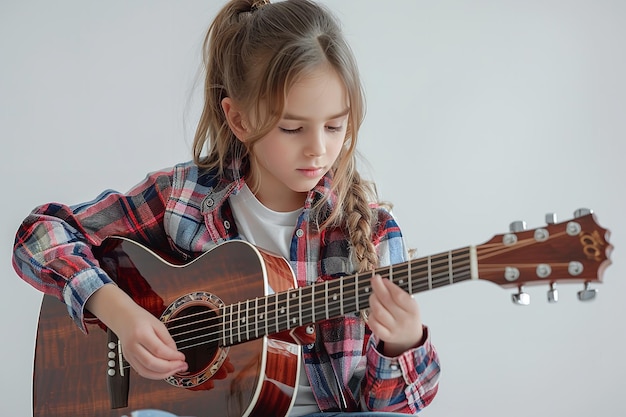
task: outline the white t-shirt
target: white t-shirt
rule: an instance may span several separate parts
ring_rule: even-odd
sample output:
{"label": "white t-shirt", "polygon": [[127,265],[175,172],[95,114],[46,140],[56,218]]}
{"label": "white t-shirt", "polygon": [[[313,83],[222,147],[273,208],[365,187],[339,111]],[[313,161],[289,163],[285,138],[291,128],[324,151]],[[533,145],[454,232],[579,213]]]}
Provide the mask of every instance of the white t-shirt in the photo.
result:
{"label": "white t-shirt", "polygon": [[[289,260],[290,246],[297,220],[303,208],[290,212],[276,212],[266,207],[256,198],[246,184],[238,193],[230,195],[229,199],[238,231],[241,237],[248,242],[264,249],[280,255]],[[295,402],[288,417],[296,417],[320,411],[312,392],[308,379],[302,366],[300,371],[298,387]]]}

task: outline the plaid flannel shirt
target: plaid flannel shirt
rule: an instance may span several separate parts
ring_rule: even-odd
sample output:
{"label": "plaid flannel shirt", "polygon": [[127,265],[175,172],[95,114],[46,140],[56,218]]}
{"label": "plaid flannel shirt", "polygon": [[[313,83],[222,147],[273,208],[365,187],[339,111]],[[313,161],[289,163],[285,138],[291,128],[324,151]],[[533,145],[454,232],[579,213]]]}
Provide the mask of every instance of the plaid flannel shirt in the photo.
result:
{"label": "plaid flannel shirt", "polygon": [[[126,194],[106,191],[90,202],[73,206],[51,203],[38,207],[24,220],[16,236],[13,260],[14,268],[22,278],[36,288],[65,302],[70,315],[83,331],[87,331],[86,322],[93,319],[85,309],[86,299],[102,286],[113,282],[100,267],[91,250],[109,236],[125,237],[157,250],[168,252],[185,262],[227,240],[239,238],[228,198],[245,184],[237,167],[230,169],[225,177],[217,177],[214,172],[199,169],[194,163],[186,162],[169,169],[152,173]],[[317,340],[313,345],[303,346],[304,364],[321,411],[341,410],[350,411],[365,409],[416,414],[433,400],[438,388],[439,361],[427,330],[425,343],[394,358],[385,357],[376,349],[378,341],[358,314],[351,315],[318,323]],[[319,233],[309,226],[310,209],[317,200],[329,194],[332,179],[328,174],[309,194],[295,229],[290,250],[290,261],[299,286],[347,274],[354,270],[350,261],[349,244],[341,230],[333,229]],[[406,261],[406,249],[399,227],[388,212],[378,208],[378,220],[372,237],[380,258],[380,266]],[[336,204],[331,197],[327,204]]]}

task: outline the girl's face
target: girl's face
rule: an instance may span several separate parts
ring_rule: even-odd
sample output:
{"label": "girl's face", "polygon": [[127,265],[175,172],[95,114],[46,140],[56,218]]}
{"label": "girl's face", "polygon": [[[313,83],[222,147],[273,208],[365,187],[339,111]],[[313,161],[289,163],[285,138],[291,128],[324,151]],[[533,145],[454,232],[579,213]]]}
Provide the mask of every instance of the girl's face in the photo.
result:
{"label": "girl's face", "polygon": [[253,148],[252,169],[252,175],[259,185],[256,197],[267,207],[276,211],[291,211],[302,207],[307,194],[332,167],[343,147],[348,119],[349,101],[346,89],[342,81],[332,68],[324,65],[303,77],[293,85],[287,96],[283,115],[273,130],[257,142]]}

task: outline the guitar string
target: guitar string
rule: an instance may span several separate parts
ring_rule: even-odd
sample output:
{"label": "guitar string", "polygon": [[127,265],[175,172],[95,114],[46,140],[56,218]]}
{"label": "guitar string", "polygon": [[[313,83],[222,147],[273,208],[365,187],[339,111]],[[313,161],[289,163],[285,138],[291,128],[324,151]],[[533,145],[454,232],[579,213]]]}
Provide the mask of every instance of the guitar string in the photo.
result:
{"label": "guitar string", "polygon": [[[261,337],[268,332],[262,332],[269,327],[274,327],[274,323],[268,326],[264,313],[249,315],[250,308],[241,308],[244,302],[237,303],[238,308],[237,312],[233,312],[234,305],[231,306],[230,320],[224,322],[218,320],[217,324],[202,328],[186,332],[179,333],[179,335],[200,330],[209,330],[213,327],[221,328],[225,325],[231,328],[228,339],[237,341],[237,343],[249,340],[255,337],[250,337],[250,327],[258,338],[259,330],[259,323],[255,319],[261,319]],[[425,284],[424,280],[430,279],[430,288],[436,288],[439,286],[449,284],[449,257],[455,254],[462,253],[466,250],[462,249],[448,253],[443,253],[431,256],[430,259],[437,258],[441,258],[440,262],[436,262],[431,265],[431,275],[417,278],[417,288]],[[312,323],[318,320],[313,301],[307,300],[311,295],[312,300],[319,299],[320,292],[323,296],[322,299],[326,298],[326,286],[323,290],[319,291],[315,288],[303,295],[308,298],[298,303],[298,315],[301,323],[303,317],[310,317]],[[500,243],[481,245],[485,248],[479,251],[478,258],[485,259],[519,249],[537,243],[532,239],[525,239],[513,247],[505,246],[504,248]],[[428,258],[421,259],[393,265],[387,269],[393,271],[398,278],[392,280],[401,282],[406,275],[399,276],[400,273],[409,273],[408,280],[412,279],[409,274],[424,268],[424,264],[428,262]],[[454,283],[462,281],[459,266],[469,267],[469,263],[461,263],[454,260],[453,265],[456,272],[452,275],[457,278]],[[349,283],[348,287],[351,290],[345,291],[339,288],[333,288],[333,290],[338,290],[344,293],[344,297],[350,299],[356,292],[352,290],[353,284]],[[488,267],[480,268],[484,271],[500,271],[504,265]],[[288,330],[301,325],[297,320],[292,328],[288,322],[283,323],[287,327],[283,330]],[[330,317],[342,316],[342,308],[339,306],[336,314],[333,313]],[[385,277],[389,276],[384,272],[387,268],[381,268],[376,271]],[[300,291],[296,288],[288,291],[286,297]],[[343,277],[342,276],[341,281],[354,279],[356,275]],[[258,298],[251,304],[254,304],[253,310],[258,310]],[[281,325],[279,317],[273,317],[271,321],[276,321]],[[218,335],[223,332],[221,330],[216,333],[209,333],[210,336]],[[411,264],[419,265],[417,270],[411,268]],[[557,237],[566,233],[557,233],[552,237]],[[469,278],[467,269],[465,271],[465,279]],[[333,284],[340,287],[344,286],[344,283]],[[195,338],[182,340],[181,342],[188,342]],[[240,329],[233,333],[232,328]],[[329,315],[321,317],[324,319],[329,318]],[[343,308],[343,315],[347,312]],[[260,306],[265,308],[265,303]],[[253,300],[247,300],[248,304]],[[254,319],[251,321],[247,320],[250,318]],[[554,264],[557,265],[567,265],[565,264]],[[231,318],[236,315],[238,318]],[[213,318],[213,321],[220,318]],[[414,286],[410,282],[408,285]],[[348,302],[348,306],[353,305]]]}
{"label": "guitar string", "polygon": [[[450,264],[449,257],[459,253],[464,253],[465,249],[456,250],[398,264],[385,268],[380,268],[375,271],[388,279],[389,273],[385,274],[384,271],[388,270],[393,272],[392,280],[396,281],[393,275],[406,274],[401,276],[397,281],[400,281],[406,278],[411,286],[416,287],[425,285],[429,288],[437,288],[440,284],[445,285],[449,283],[449,276]],[[193,329],[194,332],[209,330],[209,333],[203,333],[204,337],[211,336],[218,336],[217,341],[221,340],[222,330],[223,326],[237,327],[241,325],[249,329],[250,323],[240,323],[241,319],[231,319],[225,322],[219,319],[222,316],[214,316],[207,319],[200,320],[196,323],[208,322],[217,322],[206,327]],[[481,245],[482,249],[478,250],[477,256],[478,260],[491,258],[511,251],[520,249],[520,246],[525,247],[537,242],[531,239],[527,239],[519,242],[514,247],[504,246],[498,243]],[[465,278],[452,281],[455,283],[467,279],[469,271],[466,270],[470,263],[467,261],[462,262],[452,261],[454,275]],[[313,288],[311,292],[314,300],[319,298],[315,297],[323,293],[323,300],[327,295],[328,286],[319,283],[309,287],[302,287],[299,289]],[[310,316],[316,320],[315,310],[313,306],[313,301],[308,301],[301,302],[299,313],[300,317],[303,311],[308,312],[309,307],[311,311]],[[341,287],[345,279],[356,280],[361,274],[355,274],[328,281],[331,285]],[[180,320],[187,320],[191,317],[196,316],[201,316],[208,313],[205,311],[178,318],[174,318],[167,323],[174,323]],[[430,275],[414,277],[411,275],[417,272],[422,272],[431,260],[430,271]],[[177,333],[171,330],[176,330],[178,326],[172,326],[168,328],[172,333],[173,337],[189,333],[190,331]],[[188,349],[201,345],[204,345],[210,342],[203,342],[178,348],[181,350]],[[242,331],[237,332],[235,337],[231,331],[231,340],[237,338],[240,343]],[[351,296],[357,292],[351,289],[343,292],[344,296]],[[300,291],[296,288],[282,293],[287,297],[292,293]],[[179,340],[177,343],[181,343],[189,342],[197,338],[197,337]],[[274,325],[268,326],[266,318],[265,325],[261,325],[261,329],[266,329]],[[240,306],[245,302],[249,304],[251,300],[235,303]],[[259,298],[253,300],[257,310]],[[553,237],[565,234],[565,232],[560,233],[556,233]],[[445,258],[433,263],[432,259]],[[490,268],[488,267],[481,270],[498,269],[502,268]],[[278,299],[276,301],[268,303],[278,305]],[[212,332],[212,328],[217,328],[218,332]],[[258,322],[253,325],[258,330]],[[369,282],[370,278],[366,278],[364,282]],[[231,306],[231,316],[233,315],[232,308],[235,304]],[[278,316],[271,319],[278,321]],[[244,342],[251,339],[244,337]],[[415,280],[417,285],[414,285],[413,280]],[[463,275],[458,271],[464,271]],[[339,288],[331,288],[336,291]],[[334,283],[337,281],[341,281],[341,283]],[[266,301],[270,298],[265,297]],[[245,311],[250,310],[246,307]],[[263,311],[263,317],[266,315]],[[288,326],[286,330],[291,329]],[[244,317],[248,317],[247,313]],[[255,315],[252,317],[259,317]]]}
{"label": "guitar string", "polygon": [[[265,313],[251,315],[249,307],[242,307],[245,303],[254,305],[253,310],[258,310],[258,298],[252,304],[250,300],[231,305],[230,319],[226,321],[220,321],[218,317],[198,321],[194,324],[200,323],[208,321],[217,323],[201,328],[196,328],[183,332],[175,333],[177,326],[170,326],[170,330],[174,335],[179,336],[190,333],[195,333],[199,331],[206,332],[201,335],[187,339],[179,340],[180,343],[191,341],[200,337],[206,338],[222,334],[223,325],[231,329],[227,338],[233,341],[240,342],[250,340],[251,327],[256,337],[259,333],[259,323],[257,319],[261,320],[261,336],[267,333],[266,328],[275,326],[272,322],[268,325],[268,320],[265,316]],[[466,249],[464,249],[452,251],[449,253],[443,253],[431,256],[430,259],[439,258],[439,262],[435,262],[431,264],[431,276],[417,277],[415,287],[419,288],[420,286],[427,285],[430,278],[430,287],[435,288],[449,283],[450,256],[461,253],[465,253]],[[398,278],[393,281],[402,281],[405,275],[398,275],[404,272],[404,274],[422,271],[429,258],[429,257],[394,265],[388,268],[381,268],[376,271],[388,279],[388,274],[384,273],[386,269],[392,270]],[[326,288],[322,285],[317,288],[324,288],[319,292],[316,287],[309,291],[305,288],[307,300],[298,302],[298,315],[301,323],[303,317],[311,317],[311,323],[318,320],[312,301],[307,299],[311,295],[314,301],[320,294],[324,295],[322,299],[326,297]],[[484,259],[513,250],[517,250],[522,246],[527,246],[536,242],[531,239],[518,242],[519,244],[514,247],[504,247],[500,244],[492,244],[493,248],[486,248],[480,251],[479,257]],[[338,290],[344,294],[344,297],[349,299],[357,293],[352,288],[351,282],[348,286],[349,290],[344,291],[340,288],[333,288],[333,290]],[[468,262],[461,263],[454,260],[453,265],[457,271],[453,276],[460,277],[459,271],[459,266],[469,266]],[[341,282],[337,284],[331,284],[337,287],[341,287],[345,285],[342,281],[355,279],[355,275],[340,278]],[[296,288],[286,292],[285,298],[282,302],[286,304],[286,300],[290,294],[301,293],[301,289]],[[342,308],[340,304],[337,314],[333,314],[329,317],[342,316]],[[269,321],[276,321],[280,327],[280,317],[273,316]],[[292,328],[288,322],[283,322],[286,327],[284,330],[288,330]],[[418,265],[417,269],[412,269],[410,264]],[[299,322],[295,321],[293,327],[298,327]],[[212,328],[218,328],[216,333],[211,332]],[[261,307],[266,307],[266,304],[261,303]],[[278,299],[273,303],[278,305]],[[235,305],[239,308],[233,311]],[[346,303],[351,307],[352,303]],[[329,316],[323,316],[325,320]],[[413,279],[410,276],[406,279]],[[183,318],[188,319],[189,315]],[[466,276],[468,271],[464,271]],[[458,278],[455,282],[460,282]],[[233,328],[238,330],[233,332]],[[338,294],[330,294],[334,296]],[[345,307],[343,313],[345,315]]]}
{"label": "guitar string", "polygon": [[[252,302],[257,307],[245,308],[245,303],[241,302],[238,310],[231,310],[231,313],[226,315],[232,320],[220,321],[218,317],[213,317],[204,320],[215,324],[213,325],[180,332],[173,332],[179,327],[174,328],[170,327],[170,331],[176,336],[192,333],[199,331],[210,331],[212,327],[218,330],[217,334],[222,333],[223,325],[239,328],[241,330],[234,332],[232,331],[228,332],[234,340],[240,340],[243,335],[246,340],[245,333],[253,333],[258,334],[258,330],[261,329],[261,335],[265,334],[268,327],[273,328],[276,320],[281,324],[286,325],[286,329],[290,328],[285,316],[281,321],[280,315],[269,315],[269,318],[265,317],[265,305],[261,303],[260,308],[262,314],[258,314],[260,304]],[[325,290],[319,291],[311,291],[303,295],[307,300],[300,302],[301,307],[295,316],[306,317],[311,317],[313,322],[319,320],[308,297],[312,295],[314,299],[325,295]],[[337,308],[330,307],[333,312],[332,316],[341,316],[341,311]],[[344,291],[344,297],[350,297],[354,295],[356,291]],[[270,301],[268,305],[278,305],[276,301]],[[196,336],[179,342],[185,342],[198,337]],[[286,307],[286,299],[280,302]],[[291,290],[295,294],[299,290]],[[206,333],[199,337],[207,337]],[[214,336],[217,333],[213,333],[208,336]],[[249,314],[252,310],[256,314]],[[203,321],[197,321],[198,324]],[[292,306],[291,310],[296,306]]]}
{"label": "guitar string", "polygon": [[[278,315],[273,315],[269,320],[265,315],[265,310],[260,314],[250,315],[250,311],[259,310],[258,299],[245,301],[229,306],[231,310],[228,320],[224,321],[214,316],[194,323],[210,322],[212,325],[180,332],[174,331],[189,324],[168,327],[174,338],[187,334],[202,332],[199,336],[179,340],[178,343],[189,342],[196,339],[223,335],[223,326],[240,330],[234,332],[230,330],[228,339],[239,342],[249,340],[250,333],[258,334],[261,328],[261,336],[265,334],[265,329],[276,327],[274,322],[288,326],[283,330],[288,330],[292,328],[285,318],[281,319]],[[431,264],[431,275],[414,278],[409,275],[427,270],[427,259],[420,262],[410,261],[419,267],[409,267],[408,263],[395,265],[390,268],[381,268],[376,271],[387,278],[389,274],[386,270],[391,269],[394,276],[394,281],[407,281],[402,285],[407,287],[412,279],[416,281],[410,284],[416,289],[422,287],[428,288],[428,281],[431,281],[430,287],[434,288],[450,282],[448,254],[438,256],[446,258]],[[276,299],[266,304],[286,307],[287,298],[293,299],[289,296],[295,294],[299,296],[303,289],[307,299],[291,306],[290,310],[298,305],[298,317],[311,317],[313,322],[318,320],[312,301],[307,300],[311,295],[314,299],[326,298],[326,287],[323,283],[315,286],[296,288],[280,294],[284,296],[283,300]],[[338,292],[329,294],[338,297],[343,292],[343,298],[351,299],[357,295],[352,282],[359,275],[352,275],[329,281],[332,290]],[[469,279],[469,263],[465,258],[463,262],[455,261],[454,266],[456,281],[459,281],[458,277],[465,276]],[[329,317],[342,316],[341,306],[336,306]],[[362,291],[369,287],[369,278],[365,278],[358,286]],[[465,274],[460,274],[461,267],[465,267]],[[199,318],[202,314],[210,313],[205,311],[197,314]],[[450,254],[464,253],[464,251],[455,251]],[[262,316],[261,325],[256,319]],[[191,315],[179,318],[187,320]],[[246,303],[254,306],[245,308]],[[266,308],[265,304],[261,304],[261,309]],[[369,297],[369,293],[359,295]],[[350,281],[346,288],[345,280]],[[345,307],[342,314],[346,314]],[[234,311],[235,305],[239,308]],[[353,302],[346,305],[352,306]],[[168,324],[176,320],[168,321]],[[216,333],[211,331],[217,329]]]}

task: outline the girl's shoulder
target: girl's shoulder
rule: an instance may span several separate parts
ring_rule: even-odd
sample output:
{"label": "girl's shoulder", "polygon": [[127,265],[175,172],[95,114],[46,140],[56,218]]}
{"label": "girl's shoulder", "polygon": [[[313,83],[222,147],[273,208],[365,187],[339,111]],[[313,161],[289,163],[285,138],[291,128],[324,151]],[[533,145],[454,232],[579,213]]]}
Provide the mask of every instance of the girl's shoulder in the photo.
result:
{"label": "girl's shoulder", "polygon": [[383,202],[384,203],[376,203],[370,204],[373,214],[372,218],[373,222],[373,226],[372,230],[374,239],[384,237],[388,238],[393,237],[401,237],[402,235],[401,230],[391,210],[391,205]]}
{"label": "girl's shoulder", "polygon": [[216,169],[209,170],[198,166],[194,161],[187,161],[176,164],[171,170],[172,185],[175,190],[191,190],[210,189],[215,187],[221,179]]}

